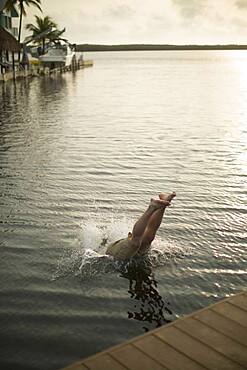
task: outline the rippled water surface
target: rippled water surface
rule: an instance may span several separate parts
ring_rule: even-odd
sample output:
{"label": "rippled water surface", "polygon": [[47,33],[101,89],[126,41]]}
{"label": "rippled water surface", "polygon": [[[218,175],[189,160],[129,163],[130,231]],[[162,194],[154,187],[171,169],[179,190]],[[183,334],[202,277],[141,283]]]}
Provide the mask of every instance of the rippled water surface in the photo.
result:
{"label": "rippled water surface", "polygon": [[[246,287],[247,275],[246,271],[247,155],[247,51],[187,52],[134,52],[89,54],[85,57],[94,59],[94,67],[61,76],[0,85],[0,135],[1,245],[0,278],[1,301],[0,306],[1,344],[0,353],[1,369],[55,369],[129,338],[242,290]],[[104,255],[104,243],[126,235],[132,224],[145,208],[151,196],[165,190],[178,192],[173,207],[168,209],[150,257],[151,262],[133,261],[123,266]]]}

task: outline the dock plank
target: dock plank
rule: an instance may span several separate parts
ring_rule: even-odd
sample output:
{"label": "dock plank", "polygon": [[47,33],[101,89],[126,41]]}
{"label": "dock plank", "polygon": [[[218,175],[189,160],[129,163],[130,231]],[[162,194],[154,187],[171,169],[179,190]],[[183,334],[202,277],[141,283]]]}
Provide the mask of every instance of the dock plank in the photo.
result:
{"label": "dock plank", "polygon": [[133,370],[164,370],[164,367],[160,364],[139,350],[132,345],[125,345],[123,347],[113,351],[111,353],[112,356],[127,367],[128,369]]}
{"label": "dock plank", "polygon": [[189,358],[185,355],[177,351],[172,347],[167,344],[154,335],[150,335],[138,340],[134,342],[134,345],[151,357],[153,358],[157,358],[164,367],[164,369],[175,370],[205,370],[205,368],[200,365]]}
{"label": "dock plank", "polygon": [[245,311],[227,302],[223,302],[220,304],[216,305],[212,307],[212,310],[234,321],[247,328],[247,316]]}
{"label": "dock plank", "polygon": [[237,295],[231,298],[232,299],[228,302],[235,305],[242,309],[247,311],[247,299],[246,295],[240,294],[242,295]]}
{"label": "dock plank", "polygon": [[188,334],[199,340],[205,344],[209,347],[219,352],[231,360],[236,362],[244,367],[247,363],[247,348],[241,344],[222,334],[216,331],[212,328],[206,325],[191,317],[186,320],[182,320],[177,322],[175,326]]}
{"label": "dock plank", "polygon": [[243,292],[184,317],[166,325],[102,352],[64,368],[64,370],[243,370],[247,368],[247,293]]}
{"label": "dock plank", "polygon": [[84,362],[88,369],[99,370],[124,370],[129,369],[122,365],[109,355],[107,354],[104,355],[96,357],[93,357],[89,359]]}
{"label": "dock plank", "polygon": [[247,330],[242,326],[238,323],[225,317],[210,309],[208,309],[194,315],[195,318],[200,321],[204,323],[225,335],[228,336],[242,344],[247,346]]}
{"label": "dock plank", "polygon": [[88,368],[81,362],[83,361],[80,361],[63,368],[63,370],[88,370]]}
{"label": "dock plank", "polygon": [[200,342],[189,335],[180,330],[177,327],[171,326],[168,328],[164,328],[164,330],[161,330],[156,333],[157,336],[176,349],[189,357],[203,366],[211,370],[243,370],[244,368],[216,351]]}

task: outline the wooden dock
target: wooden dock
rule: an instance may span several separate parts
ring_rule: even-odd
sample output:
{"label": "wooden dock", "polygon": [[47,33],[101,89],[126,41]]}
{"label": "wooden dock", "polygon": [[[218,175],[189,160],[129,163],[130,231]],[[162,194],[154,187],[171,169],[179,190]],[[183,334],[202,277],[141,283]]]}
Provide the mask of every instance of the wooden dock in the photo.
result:
{"label": "wooden dock", "polygon": [[163,369],[168,370],[242,370],[247,369],[247,292],[243,292],[179,319],[169,324],[149,332],[124,343],[116,346],[64,368],[64,370],[159,370]]}
{"label": "wooden dock", "polygon": [[81,60],[83,61],[79,61],[73,65],[57,68],[51,69],[47,67],[41,66],[31,66],[29,69],[13,70],[10,72],[3,73],[5,74],[0,73],[0,82],[6,82],[10,80],[15,80],[24,79],[32,77],[47,76],[62,74],[70,71],[74,72],[80,69],[91,67],[93,66],[93,61],[91,60]]}

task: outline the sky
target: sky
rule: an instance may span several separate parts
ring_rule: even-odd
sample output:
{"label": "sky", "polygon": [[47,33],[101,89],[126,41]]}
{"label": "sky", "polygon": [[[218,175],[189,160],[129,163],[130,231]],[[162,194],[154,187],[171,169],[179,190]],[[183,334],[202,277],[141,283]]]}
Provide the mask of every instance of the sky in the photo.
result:
{"label": "sky", "polygon": [[[72,43],[120,44],[139,43],[166,44],[247,44],[247,0],[42,0],[43,14],[34,8],[29,8],[24,23],[34,23],[34,13],[41,16],[50,15],[60,28],[66,27],[65,37]],[[24,31],[23,36],[27,36],[27,31]]]}

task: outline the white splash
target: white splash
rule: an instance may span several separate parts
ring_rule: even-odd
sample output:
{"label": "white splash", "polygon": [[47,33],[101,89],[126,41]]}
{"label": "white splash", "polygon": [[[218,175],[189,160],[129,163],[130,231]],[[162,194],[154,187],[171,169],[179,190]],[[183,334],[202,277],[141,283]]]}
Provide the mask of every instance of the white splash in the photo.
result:
{"label": "white splash", "polygon": [[[109,256],[105,254],[107,244],[119,239],[126,237],[133,226],[133,221],[122,217],[121,219],[117,219],[112,216],[108,219],[108,224],[104,225],[98,220],[92,219],[84,222],[81,226],[74,246],[69,251],[65,251],[64,255],[58,262],[57,269],[53,277],[54,280],[72,273],[77,275],[80,274],[84,277],[92,276],[96,274],[109,272],[118,270],[119,263]],[[182,258],[190,252],[190,248],[176,245],[171,241],[167,240],[163,240],[158,236],[152,244],[152,248],[149,257],[152,267],[162,266],[169,260],[173,258]]]}

